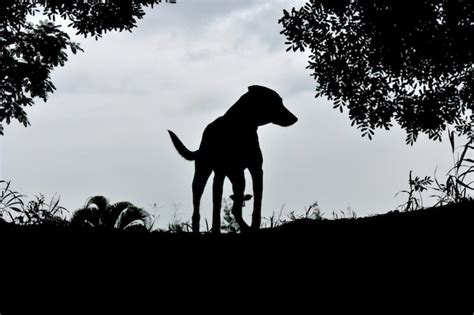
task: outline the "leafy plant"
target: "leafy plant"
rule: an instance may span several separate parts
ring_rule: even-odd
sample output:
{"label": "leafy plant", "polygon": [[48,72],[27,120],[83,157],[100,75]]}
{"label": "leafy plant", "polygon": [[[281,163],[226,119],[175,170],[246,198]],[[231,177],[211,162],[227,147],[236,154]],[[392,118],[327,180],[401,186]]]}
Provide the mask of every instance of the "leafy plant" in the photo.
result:
{"label": "leafy plant", "polygon": [[8,216],[9,222],[21,225],[37,225],[44,224],[67,225],[66,213],[68,212],[65,208],[59,205],[60,197],[53,196],[48,204],[45,200],[45,196],[41,194],[35,197],[35,199],[25,203],[22,199],[27,196],[18,193],[10,188],[10,181],[1,180],[0,183],[4,185],[0,190],[0,218],[7,214]]}
{"label": "leafy plant", "polygon": [[[221,228],[224,232],[231,233],[237,233],[241,231],[240,227],[235,218],[232,212],[233,204],[234,206],[235,199],[234,195],[229,195],[229,199],[233,201],[229,202],[228,198],[223,200],[224,208],[223,213],[224,211],[224,222],[221,226]],[[245,203],[250,200],[253,196],[249,194],[245,194],[243,197],[242,204],[242,208],[245,207]]]}
{"label": "leafy plant", "polygon": [[113,228],[123,230],[145,230],[149,231],[152,229],[154,222],[153,216],[141,208],[139,208],[129,202],[124,201],[110,204],[108,199],[103,196],[95,196],[90,198],[84,207],[75,211],[71,219],[71,225],[76,226],[83,226],[109,228]]}
{"label": "leafy plant", "polygon": [[64,225],[68,224],[66,217],[67,209],[59,205],[60,197],[52,197],[49,203],[46,202],[44,195],[40,194],[34,197],[36,198],[28,202],[22,209],[18,216],[16,216],[14,222],[21,225],[41,225],[45,224]]}
{"label": "leafy plant", "polygon": [[397,207],[398,210],[407,211],[417,210],[423,208],[423,201],[422,197],[421,192],[425,191],[432,182],[432,179],[428,176],[421,178],[417,176],[414,179],[412,176],[412,170],[410,170],[409,175],[409,190],[403,190],[397,193],[395,197],[402,193],[407,194],[408,196],[407,201]]}
{"label": "leafy plant", "polygon": [[[224,214],[223,219],[224,221],[221,227],[222,230],[227,233],[239,233],[240,231],[240,227],[236,220],[235,219],[232,213],[232,205],[229,201],[228,199],[224,198],[223,203],[223,212]],[[244,201],[243,206],[244,207],[245,206],[245,202]]]}
{"label": "leafy plant", "polygon": [[[474,181],[470,180],[474,171],[474,159],[468,157],[468,153],[471,153],[474,148],[474,137],[470,137],[466,144],[457,149],[455,146],[454,131],[448,131],[449,138],[454,165],[446,174],[447,178],[445,183],[440,183],[436,177],[436,169],[435,172],[435,181],[436,185],[433,189],[439,192],[440,194],[432,196],[438,199],[436,206],[445,204],[461,202],[465,200],[470,199],[469,192],[474,190],[474,186],[473,185]],[[458,149],[460,149],[461,153],[457,153]]]}
{"label": "leafy plant", "polygon": [[0,219],[3,219],[3,215],[8,215],[10,220],[14,222],[14,218],[12,213],[17,212],[15,213],[20,213],[24,205],[23,199],[24,195],[22,195],[17,192],[10,189],[10,181],[0,180],[0,184],[4,186],[0,188]]}
{"label": "leafy plant", "polygon": [[[408,195],[407,201],[396,208],[406,211],[415,210],[423,208],[423,202],[421,193],[429,188],[438,192],[438,194],[430,195],[438,200],[434,206],[440,206],[452,203],[458,203],[472,198],[468,193],[474,190],[474,180],[472,180],[472,174],[474,174],[474,159],[467,156],[474,151],[474,138],[472,135],[468,137],[468,141],[463,145],[457,148],[455,145],[455,132],[447,130],[453,159],[453,166],[446,174],[446,181],[443,183],[438,180],[435,168],[434,177],[435,186],[429,186],[434,182],[428,175],[423,178],[418,177],[412,178],[412,170],[409,174],[409,190],[404,190],[396,194],[396,196],[400,193],[404,193]],[[414,195],[418,192],[418,196]]]}
{"label": "leafy plant", "polygon": [[128,202],[123,202],[112,205],[118,208],[116,211],[120,211],[120,213],[114,224],[114,228],[122,230],[131,230],[133,229],[140,230],[144,228],[145,230],[149,231],[153,228],[154,222],[153,216],[146,211],[140,208],[136,207],[132,204]]}

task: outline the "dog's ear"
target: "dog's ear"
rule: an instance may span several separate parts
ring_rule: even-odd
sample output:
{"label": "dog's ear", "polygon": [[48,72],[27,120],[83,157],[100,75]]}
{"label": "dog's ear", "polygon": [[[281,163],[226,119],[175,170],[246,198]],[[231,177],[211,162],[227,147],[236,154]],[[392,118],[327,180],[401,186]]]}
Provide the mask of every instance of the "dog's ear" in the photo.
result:
{"label": "dog's ear", "polygon": [[248,91],[252,92],[260,90],[262,87],[263,86],[253,85],[248,87]]}
{"label": "dog's ear", "polygon": [[278,93],[271,89],[267,87],[258,85],[250,85],[252,86],[248,86],[248,91],[252,93],[259,93],[267,95],[275,95],[279,96]]}

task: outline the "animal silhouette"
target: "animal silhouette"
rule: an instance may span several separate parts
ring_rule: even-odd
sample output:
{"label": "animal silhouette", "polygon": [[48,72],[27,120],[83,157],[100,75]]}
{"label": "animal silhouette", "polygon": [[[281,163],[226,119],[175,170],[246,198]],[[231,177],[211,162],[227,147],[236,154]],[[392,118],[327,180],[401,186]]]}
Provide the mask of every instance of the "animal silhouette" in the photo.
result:
{"label": "animal silhouette", "polygon": [[195,151],[189,151],[174,133],[168,130],[173,144],[180,155],[187,160],[195,161],[195,171],[192,184],[193,202],[192,228],[194,232],[199,232],[200,218],[200,200],[209,177],[214,171],[213,188],[213,201],[212,232],[220,234],[221,220],[220,214],[224,180],[227,176],[232,184],[233,194],[233,203],[232,212],[242,231],[249,229],[242,216],[242,206],[245,200],[249,200],[249,195],[244,195],[245,183],[244,170],[248,169],[251,175],[253,186],[254,201],[251,226],[252,229],[259,229],[261,222],[261,210],[263,186],[263,158],[259,144],[257,131],[258,127],[271,123],[285,127],[294,124],[298,119],[283,105],[282,98],[274,90],[261,86],[254,85],[248,87],[248,91],[222,116],[216,119],[205,128],[199,149]]}

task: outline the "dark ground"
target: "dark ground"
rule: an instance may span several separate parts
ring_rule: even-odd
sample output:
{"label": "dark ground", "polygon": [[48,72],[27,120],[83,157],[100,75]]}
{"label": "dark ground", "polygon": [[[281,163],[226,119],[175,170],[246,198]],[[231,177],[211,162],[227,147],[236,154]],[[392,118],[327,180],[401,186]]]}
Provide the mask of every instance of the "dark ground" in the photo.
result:
{"label": "dark ground", "polygon": [[209,235],[175,234],[160,232],[146,233],[88,230],[73,230],[68,228],[0,226],[1,253],[0,314],[13,314],[29,309],[37,310],[27,314],[37,314],[54,310],[64,314],[75,313],[89,314],[101,304],[103,314],[116,313],[111,310],[133,305],[149,310],[145,313],[158,313],[168,307],[179,313],[195,309],[199,314],[213,310],[222,313],[237,311],[269,313],[291,309],[291,314],[304,313],[296,310],[304,307],[314,311],[328,308],[332,310],[349,309],[351,315],[361,308],[369,308],[382,315],[395,310],[397,314],[432,314],[442,310],[444,314],[471,314],[474,309],[474,201],[432,209],[400,213],[395,212],[367,218],[311,221],[296,221],[280,227],[247,234]]}

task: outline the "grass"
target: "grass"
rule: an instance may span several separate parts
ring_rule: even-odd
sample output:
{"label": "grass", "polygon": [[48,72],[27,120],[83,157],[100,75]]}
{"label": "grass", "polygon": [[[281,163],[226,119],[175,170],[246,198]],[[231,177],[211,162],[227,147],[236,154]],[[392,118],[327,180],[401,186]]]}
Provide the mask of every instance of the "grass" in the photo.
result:
{"label": "grass", "polygon": [[455,143],[455,131],[448,131],[448,135],[453,161],[453,165],[448,171],[445,176],[446,178],[444,182],[437,179],[437,170],[435,167],[434,177],[426,176],[422,177],[416,176],[414,178],[410,169],[408,182],[409,186],[409,190],[403,190],[396,194],[407,194],[407,201],[396,208],[403,211],[409,211],[418,210],[423,208],[423,203],[422,192],[430,190],[435,193],[430,196],[436,199],[435,207],[449,204],[458,203],[468,200],[472,200],[470,193],[474,191],[474,156],[471,158],[474,152],[474,138],[470,136],[464,145],[457,147]]}

